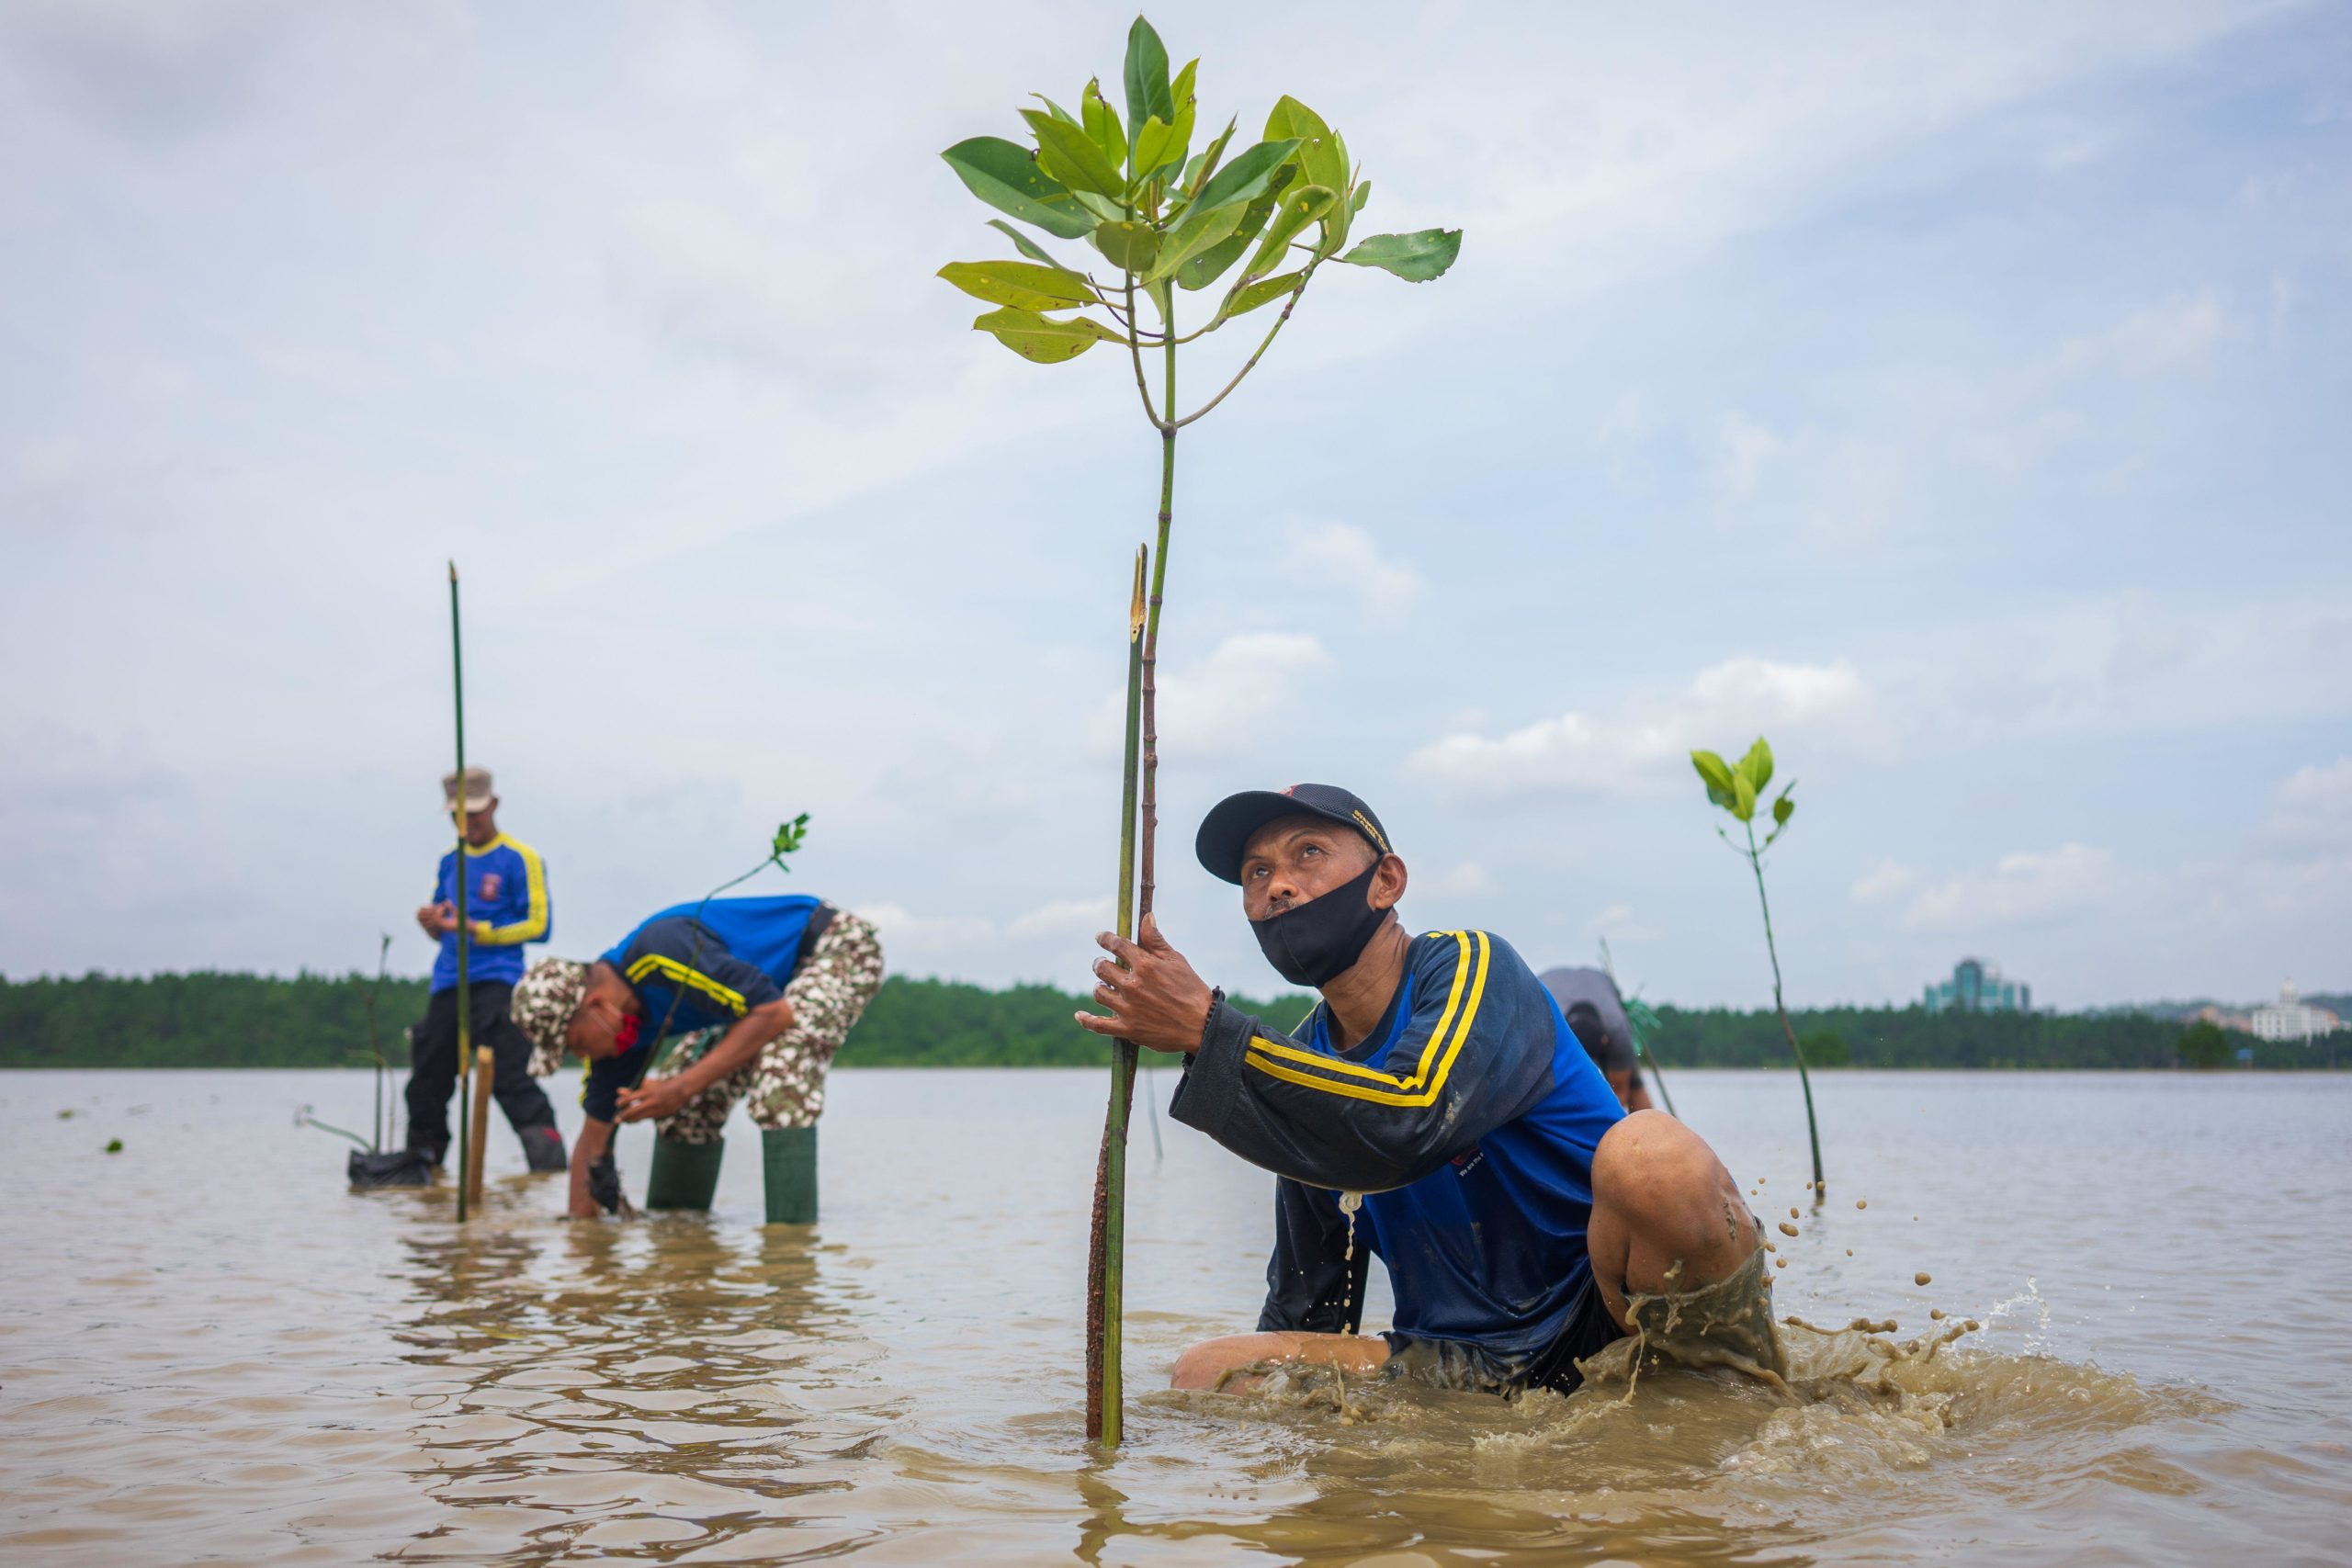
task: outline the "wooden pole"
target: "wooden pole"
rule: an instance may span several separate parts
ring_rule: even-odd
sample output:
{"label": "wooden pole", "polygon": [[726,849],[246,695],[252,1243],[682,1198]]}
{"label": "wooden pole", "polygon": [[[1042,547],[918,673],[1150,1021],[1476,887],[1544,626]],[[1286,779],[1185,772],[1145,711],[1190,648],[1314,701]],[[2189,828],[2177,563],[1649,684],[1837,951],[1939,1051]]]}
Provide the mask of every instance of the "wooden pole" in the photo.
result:
{"label": "wooden pole", "polygon": [[[1136,1075],[1138,1048],[1124,1040],[1113,1042],[1111,1090],[1098,1166],[1089,1262],[1086,1427],[1089,1438],[1111,1448],[1120,1443],[1123,1425],[1123,1284],[1125,1161],[1128,1114]],[[1138,783],[1147,548],[1137,547],[1130,607],[1118,892],[1114,918],[1119,936],[1134,937]]]}
{"label": "wooden pole", "polygon": [[452,646],[456,756],[456,785],[453,816],[456,833],[454,871],[456,919],[458,1061],[460,1070],[460,1174],[457,1219],[465,1222],[478,1195],[477,1146],[483,1141],[479,1130],[470,1125],[466,1111],[472,1097],[464,1092],[463,1076],[466,1065],[475,1060],[470,1037],[469,983],[469,931],[465,742],[461,634],[458,574],[452,559],[448,567]]}

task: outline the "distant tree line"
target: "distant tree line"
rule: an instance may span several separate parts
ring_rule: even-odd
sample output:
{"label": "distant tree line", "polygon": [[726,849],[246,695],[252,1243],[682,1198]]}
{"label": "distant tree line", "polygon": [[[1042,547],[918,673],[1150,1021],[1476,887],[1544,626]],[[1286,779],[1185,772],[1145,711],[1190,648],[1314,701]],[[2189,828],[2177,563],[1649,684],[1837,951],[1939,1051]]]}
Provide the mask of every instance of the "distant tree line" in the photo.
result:
{"label": "distant tree line", "polygon": [[[368,975],[276,976],[203,972],[139,977],[0,979],[0,1067],[285,1067],[359,1066],[370,1062],[368,1000],[377,982]],[[2227,1065],[2245,1047],[2260,1067],[2352,1066],[2352,1037],[2337,1048],[2264,1042],[2143,1015],[1930,1014],[1918,1009],[1832,1009],[1792,1014],[1810,1061],[1820,1066],[2124,1069]],[[994,989],[957,982],[890,976],[843,1048],[842,1065],[877,1066],[1093,1066],[1103,1061],[1101,1044],[1069,1022],[1082,998],[1042,984]],[[1772,1013],[1661,1007],[1654,1048],[1667,1073],[1679,1066],[1788,1067],[1790,1058]],[[376,1021],[388,1061],[406,1067],[404,1027],[423,1014],[426,982],[395,977],[382,983]],[[1266,1003],[1236,998],[1237,1004],[1285,1029],[1304,1016],[1311,998],[1289,995]]]}

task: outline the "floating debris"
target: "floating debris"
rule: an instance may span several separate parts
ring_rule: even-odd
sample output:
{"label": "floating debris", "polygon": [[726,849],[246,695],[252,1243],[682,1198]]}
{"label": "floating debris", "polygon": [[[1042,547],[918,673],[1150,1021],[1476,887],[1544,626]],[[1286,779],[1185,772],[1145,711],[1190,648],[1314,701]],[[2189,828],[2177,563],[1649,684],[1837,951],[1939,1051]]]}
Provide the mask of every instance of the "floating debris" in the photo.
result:
{"label": "floating debris", "polygon": [[118,1137],[109,1140],[105,1148],[105,1154],[118,1154],[123,1151],[124,1145],[122,1140]]}
{"label": "floating debris", "polygon": [[76,1113],[73,1108],[60,1109],[56,1115],[58,1120],[70,1120]]}

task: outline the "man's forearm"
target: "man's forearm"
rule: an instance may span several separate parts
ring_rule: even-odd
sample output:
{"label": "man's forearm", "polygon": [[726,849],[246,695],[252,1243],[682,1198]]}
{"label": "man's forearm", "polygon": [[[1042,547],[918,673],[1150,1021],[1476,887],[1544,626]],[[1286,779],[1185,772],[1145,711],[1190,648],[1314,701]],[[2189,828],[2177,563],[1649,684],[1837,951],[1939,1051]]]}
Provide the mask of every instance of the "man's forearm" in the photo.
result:
{"label": "man's forearm", "polygon": [[753,1058],[764,1046],[789,1030],[793,1014],[788,1003],[779,999],[752,1010],[732,1025],[711,1050],[674,1077],[676,1085],[691,1097],[732,1075]]}
{"label": "man's forearm", "polygon": [[591,1117],[585,1120],[572,1147],[569,1173],[569,1211],[576,1216],[592,1217],[599,1211],[591,1191],[590,1169],[609,1152],[613,1135],[613,1123]]}

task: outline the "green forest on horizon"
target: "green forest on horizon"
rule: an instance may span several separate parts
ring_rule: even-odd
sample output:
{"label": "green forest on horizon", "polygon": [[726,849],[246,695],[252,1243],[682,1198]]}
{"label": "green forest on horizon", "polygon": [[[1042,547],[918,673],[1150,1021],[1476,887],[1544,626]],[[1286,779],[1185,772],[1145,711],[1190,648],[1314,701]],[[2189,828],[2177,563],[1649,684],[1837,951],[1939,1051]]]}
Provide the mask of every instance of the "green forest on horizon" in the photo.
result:
{"label": "green forest on horizon", "polygon": [[[368,997],[376,981],[363,975],[283,977],[202,971],[153,976],[0,979],[0,1067],[309,1067],[358,1066],[370,1062]],[[1929,1014],[1917,1005],[1900,1009],[1836,1008],[1791,1014],[1815,1066],[1894,1068],[2152,1069],[2180,1066],[2181,1022],[2144,1015]],[[960,982],[891,976],[846,1043],[839,1062],[849,1066],[1095,1066],[1104,1060],[1102,1043],[1069,1021],[1083,998],[1039,983],[994,989]],[[1687,1010],[1661,1004],[1654,1048],[1668,1075],[1679,1066],[1781,1068],[1791,1065],[1776,1016],[1767,1010]],[[423,978],[386,978],[378,1004],[378,1030],[388,1062],[406,1066],[403,1028],[422,1015],[427,991]],[[2251,1047],[2258,1068],[2352,1066],[2352,1037],[2338,1050],[2232,1035],[2230,1048]],[[1295,994],[1263,1002],[1233,998],[1279,1029],[1295,1024],[1312,999]]]}

